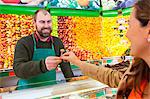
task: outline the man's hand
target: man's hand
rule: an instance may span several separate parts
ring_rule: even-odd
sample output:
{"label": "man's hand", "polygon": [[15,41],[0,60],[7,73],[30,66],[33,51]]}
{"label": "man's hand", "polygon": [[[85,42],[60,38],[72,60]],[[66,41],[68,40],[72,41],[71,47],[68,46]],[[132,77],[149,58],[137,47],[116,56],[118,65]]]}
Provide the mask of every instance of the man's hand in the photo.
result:
{"label": "man's hand", "polygon": [[58,64],[62,62],[62,59],[60,57],[54,56],[50,56],[48,57],[47,57],[45,61],[46,67],[49,71],[50,70],[55,69],[58,65]]}

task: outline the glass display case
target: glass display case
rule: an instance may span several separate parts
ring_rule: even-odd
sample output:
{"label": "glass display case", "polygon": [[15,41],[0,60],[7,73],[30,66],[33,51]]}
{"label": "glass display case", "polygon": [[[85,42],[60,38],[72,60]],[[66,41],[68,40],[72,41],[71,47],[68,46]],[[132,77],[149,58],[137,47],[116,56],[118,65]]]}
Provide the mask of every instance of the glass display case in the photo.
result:
{"label": "glass display case", "polygon": [[88,79],[76,81],[65,83],[63,83],[51,86],[47,86],[34,88],[22,90],[18,90],[11,92],[3,93],[0,95],[2,98],[3,99],[9,99],[11,96],[11,99],[30,99],[76,99],[89,99],[93,98],[104,99],[107,97],[113,97],[116,93],[116,89],[109,88],[108,86],[98,81],[94,80],[90,78],[88,78]]}

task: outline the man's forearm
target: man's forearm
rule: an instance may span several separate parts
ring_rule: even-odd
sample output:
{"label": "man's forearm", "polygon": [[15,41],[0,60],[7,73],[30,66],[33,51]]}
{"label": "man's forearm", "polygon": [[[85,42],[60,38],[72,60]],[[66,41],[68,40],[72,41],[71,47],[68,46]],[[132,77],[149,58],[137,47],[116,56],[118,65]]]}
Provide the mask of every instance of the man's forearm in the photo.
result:
{"label": "man's forearm", "polygon": [[28,62],[21,62],[23,63],[18,62],[14,62],[14,66],[13,66],[16,76],[23,79],[28,79],[32,77],[36,76],[44,72],[46,72],[46,70],[44,71],[42,71],[43,66],[42,68],[41,63],[40,61],[30,61]]}

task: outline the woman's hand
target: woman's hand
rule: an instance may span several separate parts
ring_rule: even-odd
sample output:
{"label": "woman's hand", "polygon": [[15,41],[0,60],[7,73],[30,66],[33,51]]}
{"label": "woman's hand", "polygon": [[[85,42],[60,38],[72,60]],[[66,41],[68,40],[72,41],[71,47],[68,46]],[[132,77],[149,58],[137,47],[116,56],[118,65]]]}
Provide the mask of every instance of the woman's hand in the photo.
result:
{"label": "woman's hand", "polygon": [[75,65],[79,63],[77,62],[81,62],[80,61],[76,55],[72,52],[68,52],[64,53],[61,57],[61,59],[65,60],[63,61],[68,61]]}

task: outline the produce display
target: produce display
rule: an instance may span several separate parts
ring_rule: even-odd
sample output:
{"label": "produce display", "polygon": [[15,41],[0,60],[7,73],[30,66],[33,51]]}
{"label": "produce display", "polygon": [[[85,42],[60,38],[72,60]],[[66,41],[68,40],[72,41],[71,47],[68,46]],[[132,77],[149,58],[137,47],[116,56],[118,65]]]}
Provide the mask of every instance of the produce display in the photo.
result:
{"label": "produce display", "polygon": [[126,35],[128,27],[129,16],[119,16],[117,17],[105,17],[101,20],[103,20],[102,25],[103,27],[101,37],[101,41],[103,42],[103,46],[106,52],[107,53],[103,55],[106,55],[102,57],[108,56],[106,57],[113,56],[120,56],[129,48],[130,44],[130,43],[127,38]]}
{"label": "produce display", "polygon": [[[88,61],[89,60],[99,60],[103,57],[120,56],[127,50],[130,44],[125,35],[127,31],[128,25],[128,20],[129,16],[121,16],[110,18],[112,17],[81,17],[61,16],[53,16],[53,30],[52,35],[61,38],[65,47],[67,50],[75,52],[76,55],[82,60]],[[16,43],[21,37],[29,35],[33,33],[34,33],[35,29],[33,22],[32,16],[23,15],[5,14],[0,14],[0,65],[0,69],[12,68],[14,53],[14,51]]]}
{"label": "produce display", "polygon": [[16,43],[17,40],[21,37],[20,34],[20,20],[19,22],[20,16],[16,15],[8,15],[0,14],[0,21],[1,19],[0,24],[0,44],[1,42],[0,47],[1,45],[0,50],[0,69],[5,68],[12,68],[13,56],[14,51],[14,47]]}
{"label": "produce display", "polygon": [[99,17],[59,17],[58,19],[59,24],[58,28],[59,36],[62,40],[66,48],[67,49],[76,53],[77,56],[82,60],[98,60],[102,58],[102,57],[119,56],[120,56],[129,48],[130,44],[128,40],[125,35],[127,31],[128,25],[128,20],[129,16],[119,16],[117,17],[109,18],[103,17],[105,18]]}

